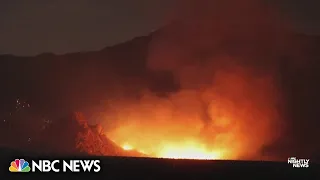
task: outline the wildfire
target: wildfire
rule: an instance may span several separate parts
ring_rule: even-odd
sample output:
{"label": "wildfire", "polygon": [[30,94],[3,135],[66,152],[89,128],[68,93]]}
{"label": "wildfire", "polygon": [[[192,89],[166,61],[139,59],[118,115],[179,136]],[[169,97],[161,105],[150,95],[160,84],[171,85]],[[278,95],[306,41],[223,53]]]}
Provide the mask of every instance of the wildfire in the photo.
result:
{"label": "wildfire", "polygon": [[[125,81],[120,81],[116,88],[116,92],[106,100],[105,117],[102,122],[106,129],[106,136],[125,150],[132,149],[152,157],[167,158],[200,159],[252,159],[261,158],[263,149],[274,142],[281,132],[279,108],[281,104],[281,91],[277,88],[279,75],[276,71],[279,65],[273,66],[278,59],[273,55],[281,45],[277,46],[283,28],[278,22],[278,18],[274,18],[274,11],[263,6],[255,1],[250,0],[243,2],[237,6],[228,5],[240,2],[229,3],[225,1],[211,1],[214,3],[195,4],[182,10],[182,14],[177,18],[182,21],[175,25],[167,27],[154,36],[149,44],[146,60],[146,66],[150,71],[155,73],[155,79],[146,77],[146,81],[134,81],[131,86]],[[201,11],[192,8],[202,8]],[[155,81],[149,84],[150,80]]]}
{"label": "wildfire", "polygon": [[[224,157],[223,151],[219,150],[212,151],[208,151],[204,146],[199,143],[193,142],[189,142],[181,146],[172,144],[172,145],[169,144],[164,146],[163,148],[160,148],[160,150],[156,152],[156,154],[151,155],[142,150],[138,150],[138,152],[145,154],[148,156],[161,158],[180,159],[201,159],[206,160],[219,159],[223,159]],[[126,143],[121,147],[126,151],[127,151],[135,149],[135,148]]]}
{"label": "wildfire", "polygon": [[159,157],[167,158],[180,159],[204,159],[208,160],[213,159],[221,159],[224,157],[223,156],[222,152],[216,151],[208,151],[203,147],[197,144],[188,144],[190,145],[182,146],[167,146],[162,149],[159,155]]}
{"label": "wildfire", "polygon": [[157,97],[152,94],[146,94],[139,101],[128,99],[112,101],[112,106],[106,114],[105,125],[110,127],[105,133],[107,137],[119,145],[126,151],[133,150],[149,157],[184,159],[244,159],[259,158],[259,150],[264,144],[272,141],[276,134],[272,132],[275,128],[277,116],[276,112],[270,105],[274,104],[272,90],[270,90],[270,79],[254,78],[238,71],[235,75],[225,72],[216,74],[216,86],[208,87],[203,90],[183,90],[166,98]]}
{"label": "wildfire", "polygon": [[121,147],[125,150],[128,151],[128,150],[132,150],[134,148],[128,144],[125,144]]}

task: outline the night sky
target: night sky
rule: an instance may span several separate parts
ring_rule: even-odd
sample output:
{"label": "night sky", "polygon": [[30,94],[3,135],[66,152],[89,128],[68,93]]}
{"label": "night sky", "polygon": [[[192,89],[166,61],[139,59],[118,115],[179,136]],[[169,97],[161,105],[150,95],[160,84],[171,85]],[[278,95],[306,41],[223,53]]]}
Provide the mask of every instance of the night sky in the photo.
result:
{"label": "night sky", "polygon": [[[174,1],[175,0],[30,0],[26,1],[18,0],[0,0],[0,54],[30,55],[34,55],[45,52],[61,53],[83,51],[95,50],[129,40],[137,36],[145,35],[162,25],[165,16],[168,12]],[[316,0],[273,0],[282,7],[284,13],[292,18],[298,31],[310,34],[320,34],[320,5],[320,1]]]}

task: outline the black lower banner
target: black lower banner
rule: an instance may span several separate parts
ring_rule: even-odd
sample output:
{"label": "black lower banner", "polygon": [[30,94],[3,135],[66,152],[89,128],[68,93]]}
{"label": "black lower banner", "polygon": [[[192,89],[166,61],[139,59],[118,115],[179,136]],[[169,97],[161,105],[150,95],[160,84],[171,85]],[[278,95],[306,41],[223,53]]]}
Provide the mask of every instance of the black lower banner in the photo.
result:
{"label": "black lower banner", "polygon": [[32,178],[39,176],[47,178],[57,178],[66,176],[73,177],[77,179],[97,179],[130,179],[134,178],[145,179],[209,179],[220,177],[240,178],[241,177],[246,178],[250,177],[259,178],[263,177],[276,178],[284,177],[285,179],[299,176],[308,180],[307,176],[317,176],[319,166],[315,164],[310,164],[309,168],[294,168],[292,165],[285,162],[281,163],[275,162],[230,161],[198,160],[181,160],[169,159],[147,158],[119,157],[32,157],[19,155],[14,157],[2,157],[0,163],[1,173],[1,177],[8,177],[21,176],[25,179]]}

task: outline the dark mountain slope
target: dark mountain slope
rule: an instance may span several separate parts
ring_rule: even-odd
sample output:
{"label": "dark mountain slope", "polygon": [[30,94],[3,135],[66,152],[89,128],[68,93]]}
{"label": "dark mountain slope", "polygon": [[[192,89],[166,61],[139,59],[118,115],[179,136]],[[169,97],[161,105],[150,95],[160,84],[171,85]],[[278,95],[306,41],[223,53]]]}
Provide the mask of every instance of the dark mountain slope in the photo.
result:
{"label": "dark mountain slope", "polygon": [[[125,84],[136,88],[149,86],[152,88],[155,79],[162,79],[170,76],[160,73],[152,73],[147,70],[145,66],[149,43],[151,36],[145,37],[136,38],[131,41],[100,50],[102,51],[73,53],[62,55],[56,55],[48,53],[39,55],[35,57],[18,57],[10,55],[4,55],[0,56],[1,79],[2,88],[0,93],[3,104],[8,103],[17,97],[25,98],[32,101],[32,104],[47,104],[44,106],[58,106],[64,103],[66,107],[77,108],[83,103],[97,102],[108,92],[112,94],[115,86]],[[168,84],[168,89],[172,89],[170,84],[173,81],[169,79],[161,82]]]}

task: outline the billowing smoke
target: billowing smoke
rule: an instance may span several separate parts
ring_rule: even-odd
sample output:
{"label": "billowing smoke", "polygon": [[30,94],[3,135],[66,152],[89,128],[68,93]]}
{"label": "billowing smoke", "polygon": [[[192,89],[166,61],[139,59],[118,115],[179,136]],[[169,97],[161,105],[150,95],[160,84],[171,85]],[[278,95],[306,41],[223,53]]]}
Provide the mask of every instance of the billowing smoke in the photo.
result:
{"label": "billowing smoke", "polygon": [[179,92],[172,92],[166,97],[160,97],[146,89],[139,99],[123,97],[116,97],[112,100],[109,100],[105,120],[107,135],[118,144],[129,144],[134,148],[151,156],[164,157],[173,157],[177,154],[190,153],[207,153],[212,157],[228,159],[251,158],[262,158],[259,153],[264,146],[270,144],[278,138],[281,132],[279,105],[281,101],[281,94],[279,93],[277,81],[278,56],[285,46],[287,28],[276,13],[275,9],[261,2],[250,0],[199,0],[195,1],[179,1],[171,22],[168,26],[154,33],[149,49],[147,65],[151,71],[168,71],[172,73],[175,81],[180,87]]}

